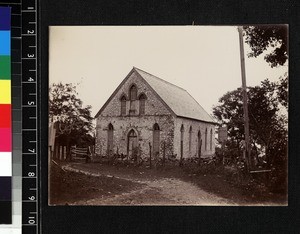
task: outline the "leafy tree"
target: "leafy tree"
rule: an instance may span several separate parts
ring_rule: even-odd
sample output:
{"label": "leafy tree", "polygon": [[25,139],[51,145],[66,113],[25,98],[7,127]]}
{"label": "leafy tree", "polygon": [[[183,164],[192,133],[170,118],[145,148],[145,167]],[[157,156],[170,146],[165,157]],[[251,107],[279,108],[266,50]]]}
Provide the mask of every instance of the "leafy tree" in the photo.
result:
{"label": "leafy tree", "polygon": [[[249,87],[247,92],[248,96],[249,121],[250,129],[250,138],[252,151],[258,154],[264,150],[269,165],[274,162],[274,157],[286,157],[287,138],[286,119],[279,114],[280,105],[277,96],[278,88],[275,83],[266,79],[261,84],[261,86]],[[219,104],[213,108],[213,114],[221,124],[226,124],[228,127],[228,135],[230,143],[230,147],[236,149],[238,155],[241,155],[241,142],[244,138],[244,125],[242,93],[242,89],[238,89],[230,92],[228,92],[219,99]]]}
{"label": "leafy tree", "polygon": [[286,109],[288,106],[288,76],[286,72],[284,75],[284,76],[279,78],[279,82],[276,84],[277,88],[277,92],[278,100]]}
{"label": "leafy tree", "polygon": [[63,143],[69,147],[71,143],[74,144],[79,144],[83,145],[88,143],[92,140],[89,134],[93,128],[91,113],[91,106],[84,107],[81,100],[77,97],[76,86],[72,84],[65,84],[59,83],[57,84],[52,84],[49,89],[49,115],[50,121],[55,123],[56,133],[56,138],[58,142]]}
{"label": "leafy tree", "polygon": [[247,55],[250,57],[256,57],[260,55],[269,49],[272,49],[271,52],[267,53],[264,58],[271,66],[271,67],[275,67],[279,65],[284,65],[288,58],[288,39],[287,37],[288,29],[287,25],[261,25],[257,26],[244,26],[243,29],[244,29],[245,41],[250,47],[252,51]]}

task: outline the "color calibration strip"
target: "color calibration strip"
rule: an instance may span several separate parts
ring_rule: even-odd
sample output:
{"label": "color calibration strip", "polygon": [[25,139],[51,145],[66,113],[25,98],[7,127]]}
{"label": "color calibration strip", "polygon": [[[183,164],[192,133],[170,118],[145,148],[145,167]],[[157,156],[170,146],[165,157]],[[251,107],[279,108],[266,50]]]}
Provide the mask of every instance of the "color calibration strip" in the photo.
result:
{"label": "color calibration strip", "polygon": [[11,125],[12,121],[11,114],[12,110],[11,103],[11,43],[11,8],[7,7],[0,7],[0,224],[12,224],[12,129]]}
{"label": "color calibration strip", "polygon": [[[12,144],[12,171],[11,184],[12,216],[12,224],[0,224],[0,234],[21,234],[22,208],[22,143],[22,135],[21,122],[22,118],[21,103],[22,98],[21,73],[21,4],[21,0],[11,0],[7,1],[0,1],[0,7],[10,9],[10,42],[11,76],[11,112],[8,112],[11,114]],[[1,117],[5,116],[5,115],[0,112]],[[3,24],[4,21],[0,20]]]}

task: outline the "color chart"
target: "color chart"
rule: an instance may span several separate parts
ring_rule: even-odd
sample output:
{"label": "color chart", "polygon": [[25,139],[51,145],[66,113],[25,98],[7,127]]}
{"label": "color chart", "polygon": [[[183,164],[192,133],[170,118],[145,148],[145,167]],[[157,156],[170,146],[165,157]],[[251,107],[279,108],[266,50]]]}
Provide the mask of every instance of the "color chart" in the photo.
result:
{"label": "color chart", "polygon": [[[10,33],[10,38],[3,43],[1,38],[1,53],[0,82],[7,81],[0,84],[0,103],[5,105],[0,111],[0,115],[1,143],[4,150],[2,159],[0,159],[0,175],[3,180],[0,185],[0,221],[0,234],[5,234],[9,233],[16,234],[39,233],[38,194],[38,161],[37,126],[37,91],[38,93],[37,84],[37,22],[37,0],[8,0],[10,1],[0,2],[0,8],[5,9],[4,13],[0,12],[0,17],[5,17],[8,12],[10,17],[5,20],[0,19],[1,27],[1,31],[9,31],[9,30],[2,30],[3,22],[10,22]],[[2,197],[9,200],[1,203]],[[9,127],[2,127],[6,122]],[[2,47],[8,44],[11,48]],[[6,137],[9,133],[11,137]],[[9,64],[7,68],[5,64]]]}
{"label": "color chart", "polygon": [[11,106],[11,49],[10,43],[11,39],[11,9],[8,7],[0,7],[0,224],[12,224],[12,132],[11,121],[12,123],[11,114],[12,109]]}
{"label": "color chart", "polygon": [[[3,23],[8,21],[3,20],[2,18],[9,13],[10,29],[10,38],[8,42],[10,46],[9,51],[10,60],[7,67],[3,62],[0,69],[2,76],[3,73],[10,76],[9,80],[1,76],[0,78],[0,82],[6,80],[10,81],[8,92],[10,93],[10,103],[1,105],[3,107],[0,111],[0,128],[4,129],[7,123],[10,129],[9,133],[12,134],[10,138],[5,137],[5,141],[7,145],[7,139],[10,139],[11,148],[10,152],[11,160],[11,166],[6,168],[12,168],[11,176],[6,176],[6,183],[0,184],[0,193],[5,191],[10,193],[10,203],[11,208],[9,212],[2,208],[2,204],[0,202],[0,212],[3,216],[11,219],[11,224],[7,224],[7,222],[1,222],[0,227],[0,234],[5,233],[20,234],[22,229],[22,150],[22,111],[21,102],[22,98],[21,73],[22,69],[21,50],[21,0],[12,0],[4,2],[0,2],[1,14],[0,12],[1,31],[2,29]],[[6,134],[4,131],[1,135],[1,141]],[[7,89],[6,85],[1,85],[1,89]],[[1,41],[1,46],[6,44]],[[5,93],[1,91],[1,96]],[[1,161],[0,166],[3,166]],[[8,60],[6,57],[4,61]]]}

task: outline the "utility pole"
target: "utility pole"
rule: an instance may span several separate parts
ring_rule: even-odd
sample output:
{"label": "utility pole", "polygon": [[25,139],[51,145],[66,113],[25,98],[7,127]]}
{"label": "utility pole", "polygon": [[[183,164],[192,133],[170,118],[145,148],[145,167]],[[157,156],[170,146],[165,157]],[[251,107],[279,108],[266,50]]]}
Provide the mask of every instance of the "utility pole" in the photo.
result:
{"label": "utility pole", "polygon": [[244,120],[245,140],[245,150],[246,156],[245,154],[247,165],[248,171],[250,170],[251,166],[250,148],[249,137],[249,123],[248,108],[248,104],[247,89],[246,82],[245,65],[244,50],[243,35],[243,31],[242,26],[238,26],[239,37],[240,49],[241,68],[242,84],[243,104],[244,116]]}

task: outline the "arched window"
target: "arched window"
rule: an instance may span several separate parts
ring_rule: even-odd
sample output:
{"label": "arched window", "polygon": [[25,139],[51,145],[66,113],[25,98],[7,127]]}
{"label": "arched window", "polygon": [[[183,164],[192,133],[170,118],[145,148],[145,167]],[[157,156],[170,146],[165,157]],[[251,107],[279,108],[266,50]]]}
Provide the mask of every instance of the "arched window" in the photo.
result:
{"label": "arched window", "polygon": [[201,133],[199,129],[198,134],[198,146],[197,147],[198,157],[201,157],[201,150],[202,144]]}
{"label": "arched window", "polygon": [[212,144],[213,136],[213,132],[211,128],[210,135],[210,150],[212,150]]}
{"label": "arched window", "polygon": [[191,151],[192,135],[192,126],[190,126],[189,133],[189,151]]}
{"label": "arched window", "polygon": [[155,158],[159,153],[160,137],[160,129],[158,124],[156,122],[153,126],[153,154]]}
{"label": "arched window", "polygon": [[137,89],[135,85],[133,85],[130,87],[129,98],[132,102],[133,101],[137,99]]}
{"label": "arched window", "polygon": [[130,104],[129,115],[135,115],[136,113],[136,106],[137,92],[137,88],[134,84],[130,87],[129,92],[129,96]]}
{"label": "arched window", "polygon": [[113,149],[113,133],[114,129],[112,124],[110,123],[108,126],[107,144],[107,152],[109,156],[112,153]]}
{"label": "arched window", "polygon": [[126,97],[124,96],[122,96],[121,101],[121,115],[124,115],[122,116],[126,115]]}
{"label": "arched window", "polygon": [[140,115],[144,115],[145,113],[145,104],[146,96],[143,94],[142,93],[139,97],[139,113]]}
{"label": "arched window", "polygon": [[207,150],[207,129],[206,127],[205,134],[205,150]]}
{"label": "arched window", "polygon": [[180,139],[180,156],[182,160],[183,157],[183,145],[184,131],[184,127],[182,123],[180,131],[181,132]]}

